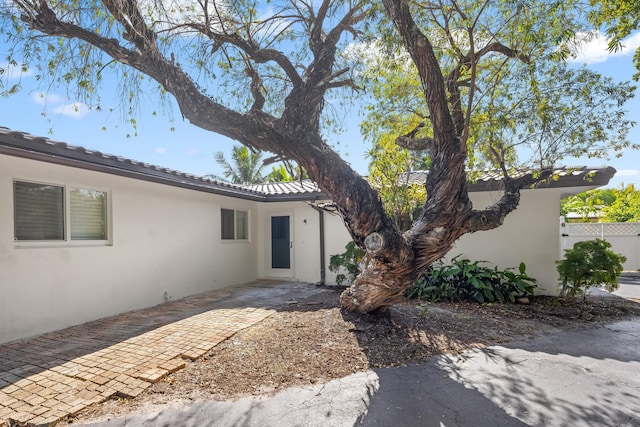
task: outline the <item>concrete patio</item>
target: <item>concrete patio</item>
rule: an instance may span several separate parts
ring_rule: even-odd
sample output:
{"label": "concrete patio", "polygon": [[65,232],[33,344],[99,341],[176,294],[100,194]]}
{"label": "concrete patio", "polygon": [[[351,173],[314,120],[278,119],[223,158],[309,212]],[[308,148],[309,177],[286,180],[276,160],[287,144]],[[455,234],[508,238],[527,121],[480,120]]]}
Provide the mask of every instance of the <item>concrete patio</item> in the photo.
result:
{"label": "concrete patio", "polygon": [[104,401],[114,396],[135,397],[163,377],[184,367],[186,360],[195,360],[237,332],[259,322],[275,312],[274,307],[290,300],[321,292],[320,288],[304,283],[260,281],[241,286],[202,294],[150,308],[127,313],[27,339],[0,345],[0,425],[5,422],[34,425],[47,425],[77,413],[92,404]]}

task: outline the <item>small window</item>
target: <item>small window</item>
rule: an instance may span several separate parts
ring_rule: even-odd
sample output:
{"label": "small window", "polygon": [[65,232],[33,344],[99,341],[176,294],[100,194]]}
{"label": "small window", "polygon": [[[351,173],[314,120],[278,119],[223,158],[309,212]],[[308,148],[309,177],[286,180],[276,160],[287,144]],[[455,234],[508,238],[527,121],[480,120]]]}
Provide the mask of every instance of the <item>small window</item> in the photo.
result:
{"label": "small window", "polygon": [[64,240],[64,187],[42,184],[14,181],[14,215],[15,239],[27,241],[31,240],[50,241]]}
{"label": "small window", "polygon": [[107,213],[107,197],[106,192],[88,189],[72,188],[70,191],[70,228],[71,240],[107,240],[107,235],[106,219]]}
{"label": "small window", "polygon": [[[14,222],[15,232],[14,236],[16,241],[55,241],[78,240],[107,240],[107,192],[81,188],[73,188],[67,189],[62,186],[18,181],[14,181]],[[68,223],[66,214],[68,211]]]}
{"label": "small window", "polygon": [[248,211],[235,210],[229,209],[221,209],[221,235],[223,240],[249,240],[249,215]]}

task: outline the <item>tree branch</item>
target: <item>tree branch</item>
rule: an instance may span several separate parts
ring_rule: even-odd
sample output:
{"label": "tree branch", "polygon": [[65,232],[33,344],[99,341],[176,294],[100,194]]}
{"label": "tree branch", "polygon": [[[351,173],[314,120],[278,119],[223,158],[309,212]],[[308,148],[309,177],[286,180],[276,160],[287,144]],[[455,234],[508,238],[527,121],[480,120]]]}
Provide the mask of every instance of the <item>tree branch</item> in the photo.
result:
{"label": "tree branch", "polygon": [[415,135],[425,126],[425,122],[421,122],[412,130],[406,134],[400,136],[396,138],[395,143],[399,146],[405,149],[414,151],[423,150],[432,150],[434,142],[433,138],[427,137],[419,138],[415,138]]}
{"label": "tree branch", "polygon": [[26,23],[31,27],[45,34],[52,36],[59,36],[67,38],[77,38],[97,47],[118,61],[125,64],[131,64],[137,61],[141,58],[141,54],[137,52],[130,50],[120,45],[117,40],[105,38],[92,31],[88,31],[81,27],[68,23],[63,22],[58,19],[54,11],[49,8],[46,2],[41,1],[37,4],[27,5],[23,2],[20,2],[20,6],[24,13],[20,17],[22,21]]}
{"label": "tree branch", "polygon": [[203,25],[199,24],[189,24],[187,25],[213,40],[217,50],[225,43],[229,43],[242,51],[250,58],[257,63],[273,62],[279,65],[289,78],[293,86],[298,86],[302,84],[302,80],[295,67],[286,55],[281,52],[274,49],[262,49],[254,43],[246,40],[236,34],[217,33],[212,31]]}
{"label": "tree branch", "polygon": [[122,25],[125,30],[123,38],[132,42],[139,50],[148,52],[159,55],[156,43],[156,35],[152,30],[148,28],[144,19],[138,8],[137,2],[126,0],[103,0],[103,3],[118,22]]}
{"label": "tree branch", "polygon": [[553,174],[553,169],[548,168],[538,172],[528,172],[516,178],[504,177],[504,192],[501,198],[494,205],[482,210],[472,210],[464,223],[465,232],[474,232],[484,230],[488,230],[496,228],[502,224],[506,216],[517,208],[520,200],[520,190],[549,178]]}
{"label": "tree branch", "polygon": [[529,56],[522,53],[517,50],[510,48],[503,44],[497,41],[490,43],[478,51],[475,55],[475,60],[477,61],[487,54],[490,53],[500,53],[509,58],[514,58],[518,59],[524,63],[529,65],[530,61]]}
{"label": "tree branch", "polygon": [[264,96],[262,92],[263,86],[262,80],[258,72],[254,69],[249,61],[245,60],[245,72],[251,79],[250,91],[254,99],[254,101],[251,107],[251,111],[262,110],[266,101]]}
{"label": "tree branch", "polygon": [[420,30],[414,20],[409,9],[409,2],[401,0],[383,0],[385,8],[400,34],[418,70],[427,102],[436,139],[443,135],[454,135],[454,126],[447,105],[447,93],[441,70],[431,42]]}

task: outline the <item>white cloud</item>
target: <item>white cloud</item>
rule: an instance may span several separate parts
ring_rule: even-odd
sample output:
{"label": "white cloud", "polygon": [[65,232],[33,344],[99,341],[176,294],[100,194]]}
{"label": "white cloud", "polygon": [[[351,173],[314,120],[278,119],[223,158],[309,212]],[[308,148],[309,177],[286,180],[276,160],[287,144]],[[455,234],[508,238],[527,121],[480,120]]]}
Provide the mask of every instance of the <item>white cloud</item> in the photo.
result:
{"label": "white cloud", "polygon": [[586,63],[588,64],[604,62],[613,57],[632,55],[635,50],[640,46],[640,31],[623,40],[621,49],[613,52],[609,52],[608,47],[608,40],[603,33],[597,31],[592,33],[580,33],[576,34],[576,43],[573,47],[576,57],[572,59],[573,62]]}
{"label": "white cloud", "polygon": [[157,154],[163,155],[168,153],[168,149],[165,147],[156,147],[153,151]]}
{"label": "white cloud", "polygon": [[616,172],[616,177],[627,176],[640,176],[640,170],[638,169],[621,169]]}
{"label": "white cloud", "polygon": [[54,113],[71,117],[76,119],[80,119],[84,117],[89,112],[89,108],[84,104],[79,102],[75,102],[70,104],[63,104],[58,106],[53,109]]}
{"label": "white cloud", "polygon": [[91,109],[86,104],[79,102],[66,103],[65,99],[55,94],[49,94],[42,92],[36,92],[31,97],[36,104],[43,106],[46,108],[51,107],[52,109],[52,113],[60,115],[65,115],[76,119],[80,119],[86,116]]}
{"label": "white cloud", "polygon": [[57,95],[53,94],[49,94],[42,92],[37,92],[32,95],[32,99],[36,104],[45,106],[46,105],[52,105],[61,104],[64,102],[63,98]]}
{"label": "white cloud", "polygon": [[[147,19],[153,23],[157,30],[164,30],[178,26],[177,34],[181,34],[185,31],[183,24],[188,23],[195,23],[204,24],[206,15],[209,20],[209,24],[212,29],[220,29],[222,21],[228,27],[233,20],[229,12],[231,8],[227,0],[219,0],[202,3],[194,2],[187,0],[166,0],[159,2],[162,6],[161,8],[157,7],[156,2],[152,0],[143,0],[139,2],[140,10],[145,14]],[[204,7],[206,7],[207,13],[205,13]]]}
{"label": "white cloud", "polygon": [[32,70],[18,66],[12,65],[5,61],[6,62],[0,62],[0,69],[3,69],[4,71],[2,75],[10,80],[14,80],[26,77],[32,76],[33,74]]}
{"label": "white cloud", "polygon": [[193,148],[191,149],[190,149],[186,152],[187,156],[192,157],[197,156],[201,154],[200,150]]}

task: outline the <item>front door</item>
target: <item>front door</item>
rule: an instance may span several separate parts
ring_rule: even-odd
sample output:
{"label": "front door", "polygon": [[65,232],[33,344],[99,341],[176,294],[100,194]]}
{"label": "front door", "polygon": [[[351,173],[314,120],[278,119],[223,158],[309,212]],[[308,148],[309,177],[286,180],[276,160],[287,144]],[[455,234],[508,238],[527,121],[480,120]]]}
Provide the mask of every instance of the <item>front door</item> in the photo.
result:
{"label": "front door", "polygon": [[290,277],[293,275],[292,260],[292,252],[291,225],[291,219],[290,215],[272,215],[270,218],[271,240],[271,274],[275,276],[286,277]]}

